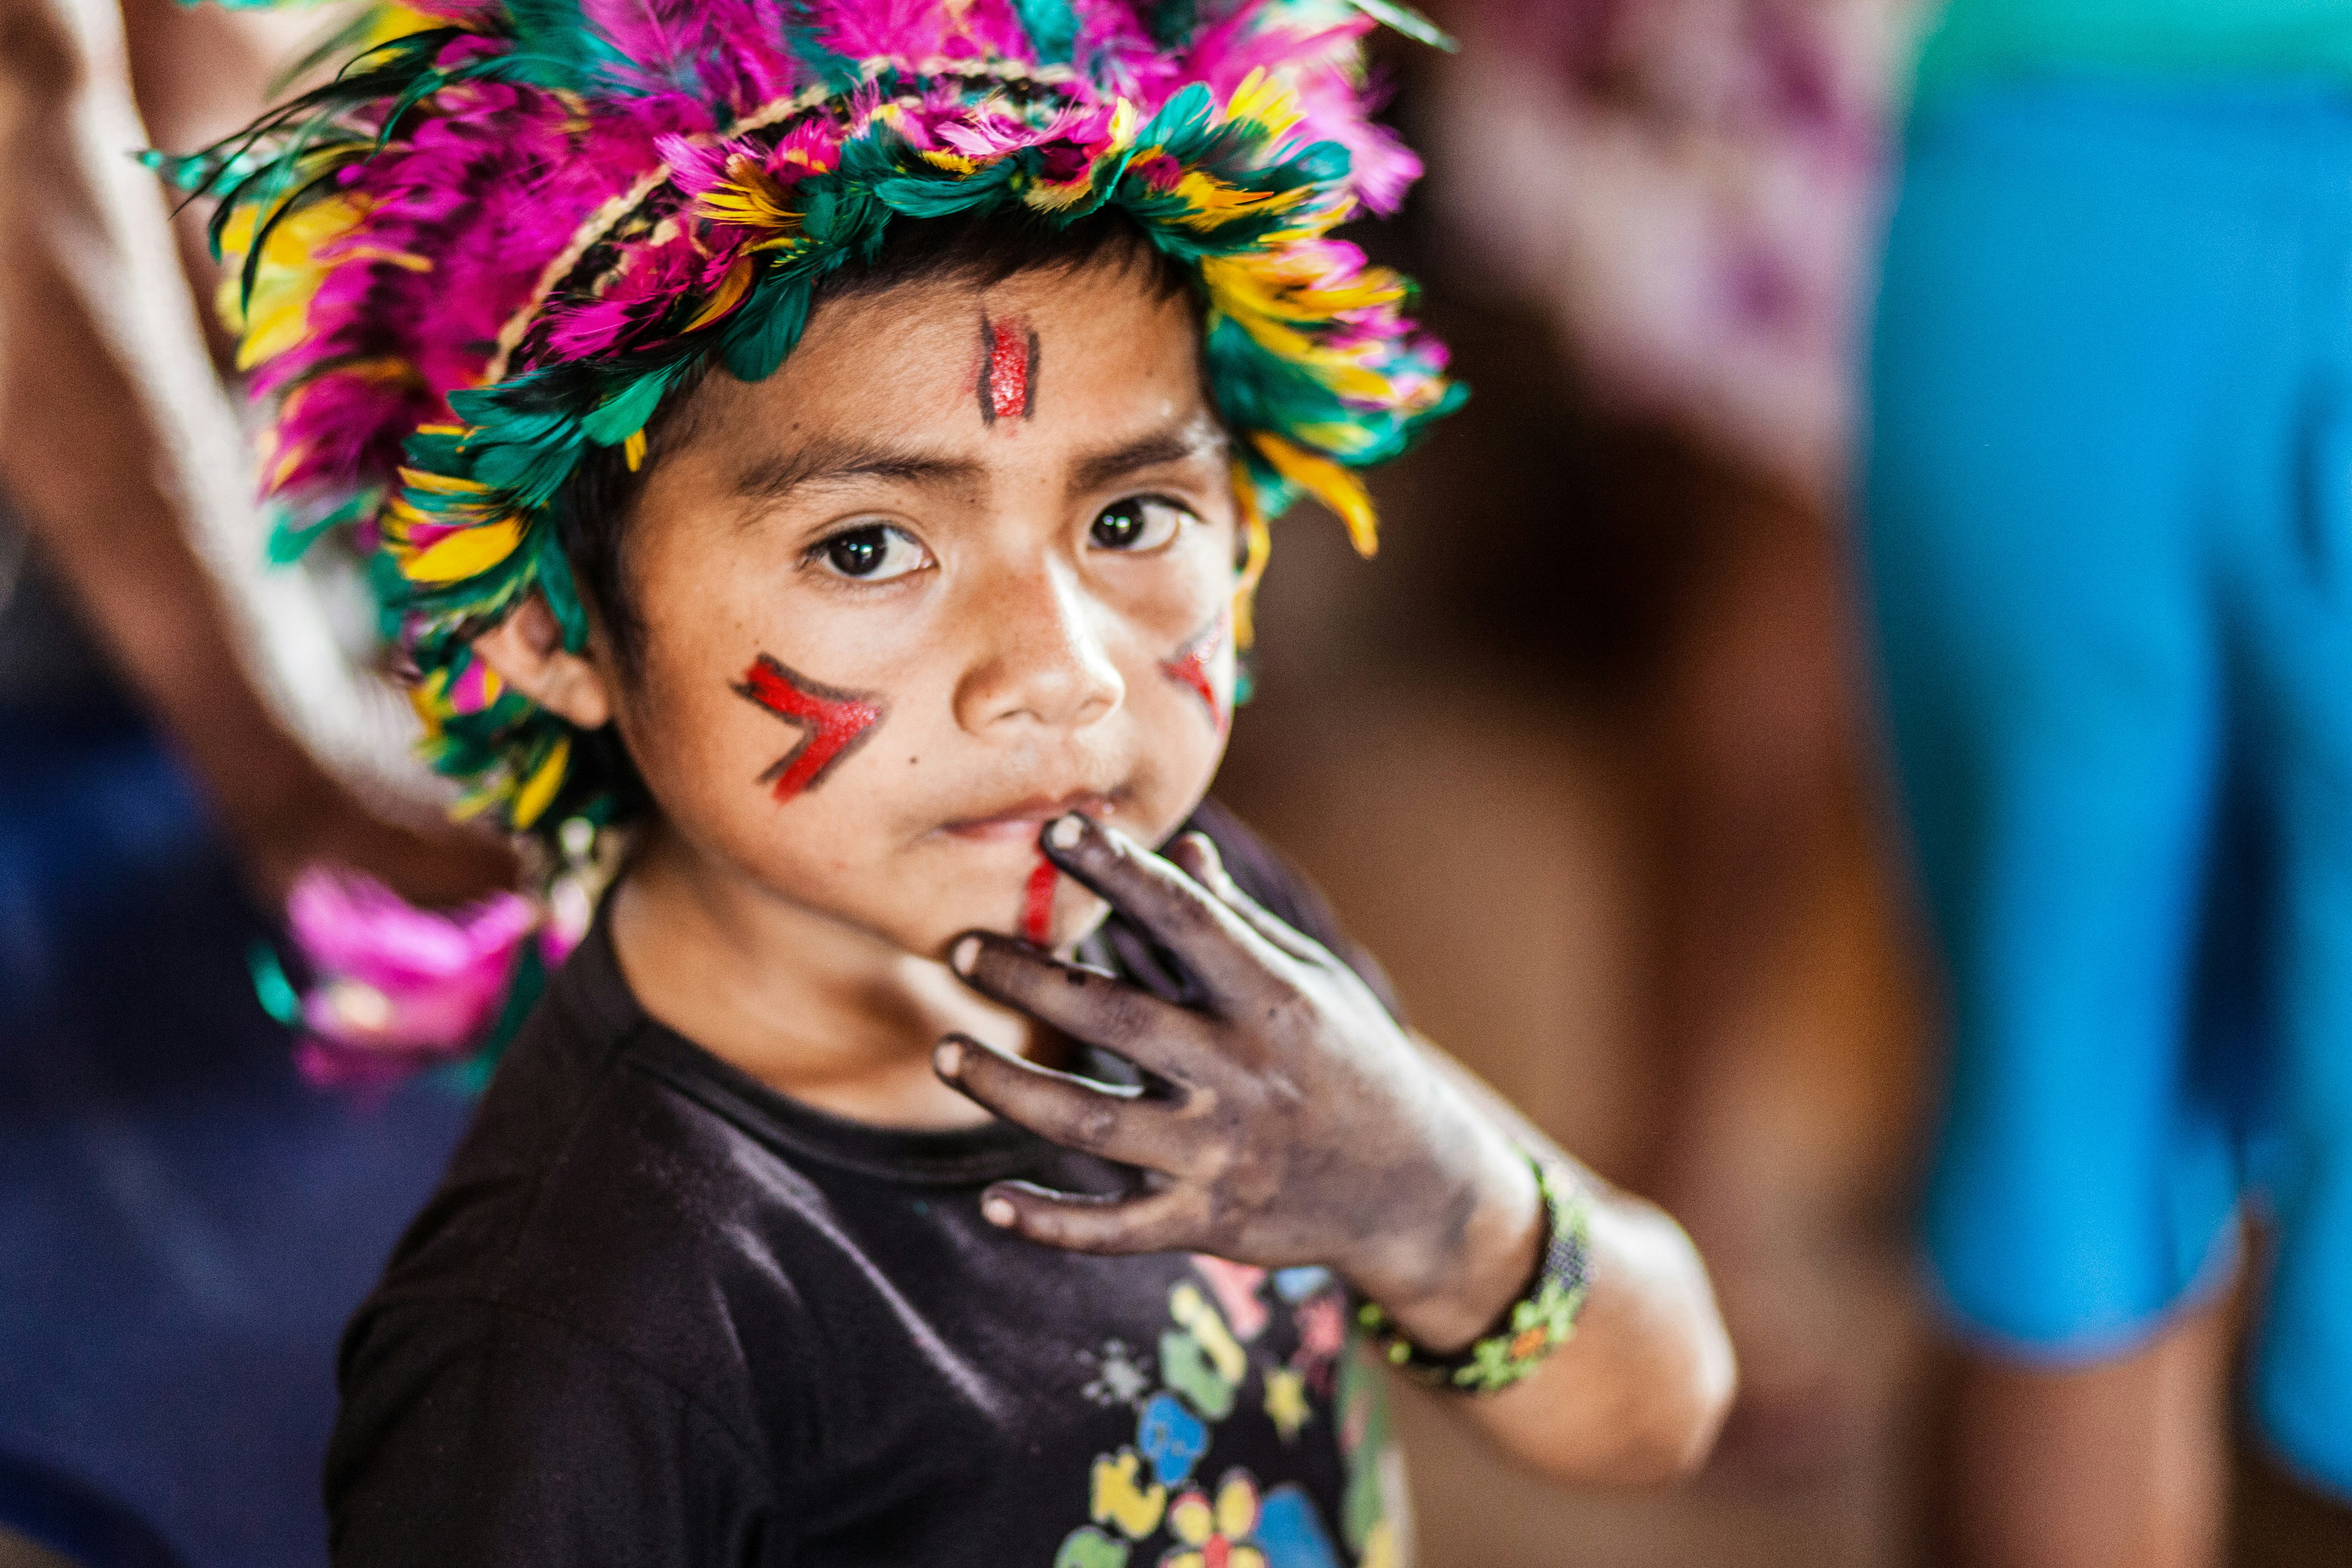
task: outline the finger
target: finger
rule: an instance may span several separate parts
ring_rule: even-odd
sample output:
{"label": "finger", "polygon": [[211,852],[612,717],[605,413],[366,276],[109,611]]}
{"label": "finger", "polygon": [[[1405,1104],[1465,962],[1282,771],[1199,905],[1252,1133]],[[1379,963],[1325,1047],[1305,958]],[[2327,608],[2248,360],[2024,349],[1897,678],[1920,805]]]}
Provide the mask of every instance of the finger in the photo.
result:
{"label": "finger", "polygon": [[1286,957],[1237,914],[1188,876],[1124,836],[1076,812],[1053,819],[1043,835],[1043,850],[1057,867],[1097,893],[1181,959],[1218,996],[1229,999],[1255,998],[1285,982]]}
{"label": "finger", "polygon": [[976,989],[1080,1040],[1115,1051],[1146,1069],[1182,1085],[1197,1081],[1203,1057],[1213,1049],[1211,1024],[1198,1014],[1156,997],[1109,974],[1063,962],[994,932],[971,932],[958,939],[950,951],[950,966]]}
{"label": "finger", "polygon": [[1139,1090],[1098,1085],[1023,1060],[965,1036],[950,1035],[934,1051],[934,1069],[943,1080],[1006,1120],[1027,1128],[1052,1142],[1127,1164],[1170,1172],[1179,1167],[1189,1141],[1165,1102],[1144,1098]]}
{"label": "finger", "polygon": [[981,1203],[982,1216],[1034,1242],[1067,1250],[1107,1255],[1127,1255],[1187,1249],[1192,1247],[1192,1202],[1181,1188],[1171,1188],[1138,1196],[1099,1196],[1055,1192],[1025,1182],[998,1182],[986,1190]]}
{"label": "finger", "polygon": [[1328,964],[1336,962],[1327,948],[1264,908],[1234,882],[1223,865],[1219,848],[1206,835],[1194,830],[1182,835],[1170,849],[1167,858],[1227,905],[1272,944],[1302,962]]}

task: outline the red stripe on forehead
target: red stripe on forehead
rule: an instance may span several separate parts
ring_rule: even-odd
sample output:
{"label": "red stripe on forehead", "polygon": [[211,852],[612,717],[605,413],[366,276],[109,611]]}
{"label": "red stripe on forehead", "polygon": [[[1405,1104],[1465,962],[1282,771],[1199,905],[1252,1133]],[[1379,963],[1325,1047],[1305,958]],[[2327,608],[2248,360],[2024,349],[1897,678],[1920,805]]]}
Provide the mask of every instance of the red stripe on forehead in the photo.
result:
{"label": "red stripe on forehead", "polygon": [[992,425],[1001,419],[1030,417],[1034,411],[1039,341],[1036,333],[1017,322],[993,321],[983,312],[982,319],[982,362],[979,378],[980,406],[984,424]]}
{"label": "red stripe on forehead", "polygon": [[1017,417],[1024,412],[1028,395],[1028,364],[1023,335],[1013,327],[997,323],[992,327],[990,357],[990,393],[992,410],[998,418]]}

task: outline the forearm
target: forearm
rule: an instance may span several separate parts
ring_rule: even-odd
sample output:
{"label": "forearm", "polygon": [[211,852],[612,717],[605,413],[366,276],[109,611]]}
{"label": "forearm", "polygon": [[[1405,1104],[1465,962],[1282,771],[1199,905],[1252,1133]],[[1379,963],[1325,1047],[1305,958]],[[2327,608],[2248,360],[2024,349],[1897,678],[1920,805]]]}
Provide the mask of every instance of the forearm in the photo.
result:
{"label": "forearm", "polygon": [[[257,693],[230,632],[229,608],[191,536],[190,506],[198,486],[227,478],[188,471],[203,462],[242,464],[233,439],[205,453],[169,439],[147,379],[194,384],[207,378],[169,252],[142,265],[87,140],[111,136],[113,157],[127,160],[137,125],[105,60],[61,7],[31,0],[0,0],[8,58],[0,183],[0,481],[123,679],[168,727],[215,790],[231,823],[250,822],[316,784],[319,770]],[[121,319],[107,323],[93,307],[92,292],[118,295]],[[177,353],[170,301],[151,296],[180,292]],[[175,385],[180,395],[219,395],[208,386]]]}
{"label": "forearm", "polygon": [[166,466],[151,432],[129,413],[139,402],[129,378],[59,279],[54,258],[16,231],[7,237],[0,272],[0,320],[5,320],[6,353],[0,359],[0,481],[121,674],[209,779],[232,821],[270,809],[270,795],[313,780],[317,767],[255,690],[235,644],[217,584],[186,535],[180,510],[161,479]]}
{"label": "forearm", "polygon": [[[1655,1483],[1688,1474],[1704,1459],[1730,1402],[1735,1378],[1732,1354],[1702,1261],[1679,1226],[1655,1206],[1614,1190],[1588,1172],[1487,1086],[1440,1050],[1423,1042],[1451,1084],[1507,1143],[1528,1152],[1570,1177],[1586,1195],[1590,1215],[1589,1295],[1573,1336],[1523,1381],[1498,1394],[1449,1396],[1449,1402],[1513,1458],[1560,1480],[1626,1484]],[[1454,1307],[1455,1321],[1491,1323],[1533,1273],[1539,1222],[1529,1207],[1527,1234],[1496,1243],[1465,1268],[1481,1282]],[[1505,1191],[1484,1206],[1507,1214],[1520,1212],[1519,1201]]]}
{"label": "forearm", "polygon": [[[411,721],[394,693],[360,679],[331,634],[322,607],[297,574],[266,573],[248,451],[204,346],[156,181],[130,158],[145,139],[131,97],[115,0],[0,0],[0,481],[125,681],[177,742],[207,789],[254,889],[273,903],[305,868],[320,862],[367,871],[423,904],[460,903],[512,879],[514,858],[500,842],[437,826],[390,765]],[[184,49],[156,58],[185,79],[219,56]]]}

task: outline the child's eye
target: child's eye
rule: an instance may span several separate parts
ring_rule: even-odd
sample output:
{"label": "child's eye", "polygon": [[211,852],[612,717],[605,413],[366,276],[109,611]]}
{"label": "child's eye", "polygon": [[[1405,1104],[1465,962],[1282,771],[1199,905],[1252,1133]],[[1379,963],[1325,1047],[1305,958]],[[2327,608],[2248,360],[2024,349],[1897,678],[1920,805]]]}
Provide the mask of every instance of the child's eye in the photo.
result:
{"label": "child's eye", "polygon": [[838,532],[821,542],[812,552],[832,571],[845,577],[868,583],[890,580],[919,569],[929,559],[920,544],[902,530],[881,524],[870,524]]}
{"label": "child's eye", "polygon": [[1099,512],[1091,525],[1090,537],[1094,544],[1104,549],[1132,552],[1153,551],[1168,543],[1192,513],[1180,504],[1160,497],[1136,497],[1115,502]]}

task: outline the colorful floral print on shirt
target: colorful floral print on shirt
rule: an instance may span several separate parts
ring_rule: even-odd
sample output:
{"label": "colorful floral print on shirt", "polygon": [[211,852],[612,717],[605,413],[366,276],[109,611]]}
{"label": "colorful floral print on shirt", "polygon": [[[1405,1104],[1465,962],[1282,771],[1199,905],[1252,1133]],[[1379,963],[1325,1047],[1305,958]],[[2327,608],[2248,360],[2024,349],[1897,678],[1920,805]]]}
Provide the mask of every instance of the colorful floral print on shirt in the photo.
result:
{"label": "colorful floral print on shirt", "polygon": [[[1326,1269],[1307,1268],[1274,1271],[1195,1255],[1192,1279],[1181,1280],[1169,1290],[1169,1321],[1152,1353],[1115,1340],[1084,1355],[1094,1374],[1084,1391],[1097,1404],[1132,1408],[1138,1418],[1132,1441],[1095,1458],[1088,1485],[1088,1521],[1072,1530],[1057,1551],[1052,1568],[1393,1568],[1403,1562],[1390,1500],[1402,1482],[1402,1467],[1392,1451],[1380,1375],[1355,1351],[1346,1325],[1343,1291]],[[1292,1480],[1266,1487],[1244,1467],[1216,1463],[1218,1426],[1254,1402],[1286,1444],[1334,1440],[1343,1454],[1348,1477],[1338,1521],[1327,1521],[1305,1487]],[[1297,1331],[1268,1334],[1278,1314]],[[1294,1344],[1286,1356],[1274,1350],[1277,1339]]]}

